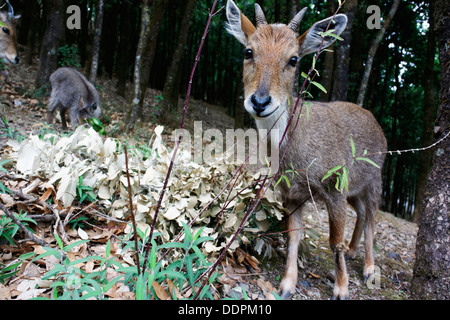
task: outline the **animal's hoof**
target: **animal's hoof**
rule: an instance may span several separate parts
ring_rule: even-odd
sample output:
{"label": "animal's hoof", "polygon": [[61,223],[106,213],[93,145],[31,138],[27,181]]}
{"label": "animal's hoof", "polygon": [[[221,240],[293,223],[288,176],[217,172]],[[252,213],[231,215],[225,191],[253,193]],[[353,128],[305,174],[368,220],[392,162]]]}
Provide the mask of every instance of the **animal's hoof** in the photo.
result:
{"label": "animal's hoof", "polygon": [[333,295],[331,299],[332,300],[348,300],[348,296]]}
{"label": "animal's hoof", "polygon": [[290,299],[293,295],[293,293],[288,291],[285,291],[281,292],[281,294],[279,294],[282,300],[286,300]]}
{"label": "animal's hoof", "polygon": [[375,274],[375,267],[372,265],[369,266],[364,268],[363,275],[363,283],[367,283],[367,281],[371,279]]}

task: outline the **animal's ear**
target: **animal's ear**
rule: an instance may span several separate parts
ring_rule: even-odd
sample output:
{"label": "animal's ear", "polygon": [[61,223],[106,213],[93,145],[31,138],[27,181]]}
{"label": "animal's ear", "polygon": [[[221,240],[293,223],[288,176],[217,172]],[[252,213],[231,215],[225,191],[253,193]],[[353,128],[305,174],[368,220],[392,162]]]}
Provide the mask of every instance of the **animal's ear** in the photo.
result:
{"label": "animal's ear", "polygon": [[226,13],[228,22],[227,21],[226,27],[227,31],[235,37],[239,41],[245,46],[247,45],[248,39],[255,31],[256,29],[250,20],[243,14],[232,0],[228,0],[226,9]]}
{"label": "animal's ear", "polygon": [[83,98],[80,96],[78,103],[78,108],[80,111],[84,109],[85,105]]}
{"label": "animal's ear", "polygon": [[[320,21],[316,23],[307,31],[301,36],[298,39],[300,47],[299,53],[300,57],[310,53],[317,52],[319,48],[323,49],[327,47],[332,44],[336,40],[336,36],[339,36],[344,30],[347,24],[347,18],[345,14],[339,14],[333,17],[331,17]],[[324,37],[320,34],[327,30],[328,26],[328,30],[334,35],[329,35]]]}

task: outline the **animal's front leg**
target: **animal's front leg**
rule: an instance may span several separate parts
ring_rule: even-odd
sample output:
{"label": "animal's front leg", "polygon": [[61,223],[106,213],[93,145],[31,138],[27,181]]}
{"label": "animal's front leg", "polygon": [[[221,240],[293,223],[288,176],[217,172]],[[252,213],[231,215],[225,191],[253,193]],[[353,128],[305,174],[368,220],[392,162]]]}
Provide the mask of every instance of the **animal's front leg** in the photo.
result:
{"label": "animal's front leg", "polygon": [[291,297],[295,292],[298,275],[298,266],[297,264],[299,243],[303,236],[302,223],[302,218],[300,212],[293,212],[287,219],[288,241],[286,269],[284,276],[280,286],[280,295],[282,299],[287,299]]}
{"label": "animal's front leg", "polygon": [[348,277],[344,255],[346,248],[344,241],[344,233],[346,217],[345,206],[345,202],[343,202],[343,207],[335,204],[327,206],[329,217],[329,226],[330,236],[329,240],[331,249],[332,249],[335,262],[335,282],[333,294],[333,299],[344,300],[348,298]]}

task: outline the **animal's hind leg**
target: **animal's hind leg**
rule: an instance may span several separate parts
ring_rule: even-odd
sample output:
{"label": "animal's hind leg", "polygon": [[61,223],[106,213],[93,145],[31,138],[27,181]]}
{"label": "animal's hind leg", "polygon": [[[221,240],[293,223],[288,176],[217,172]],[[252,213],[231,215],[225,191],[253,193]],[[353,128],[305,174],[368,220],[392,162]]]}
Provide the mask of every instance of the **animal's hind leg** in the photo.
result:
{"label": "animal's hind leg", "polygon": [[302,223],[302,218],[300,210],[297,205],[288,205],[287,207],[291,213],[287,219],[288,241],[286,266],[284,276],[280,286],[280,291],[279,293],[282,299],[287,299],[291,297],[295,292],[296,285],[298,276],[298,268],[297,264],[299,243],[303,236]]}
{"label": "animal's hind leg", "polygon": [[348,198],[348,202],[352,205],[356,212],[357,216],[355,226],[350,244],[347,252],[346,257],[350,259],[354,259],[356,254],[357,249],[360,241],[365,224],[366,219],[364,202],[358,197],[351,197],[353,198]]}
{"label": "animal's hind leg", "polygon": [[363,275],[364,282],[375,272],[375,268],[373,256],[374,229],[375,223],[375,217],[378,205],[378,202],[374,202],[366,204],[366,216],[364,228],[365,242],[364,241],[365,251],[365,255]]}
{"label": "animal's hind leg", "polygon": [[60,111],[60,115],[61,119],[62,127],[63,130],[67,130],[67,124],[66,115],[67,109],[61,108]]}
{"label": "animal's hind leg", "polygon": [[333,295],[333,299],[348,299],[348,278],[344,256],[345,250],[344,234],[346,218],[346,202],[343,196],[336,199],[327,201],[327,207],[329,218],[330,237],[329,238],[330,246],[333,252],[335,263],[335,281]]}
{"label": "animal's hind leg", "polygon": [[55,96],[54,91],[52,91],[47,109],[47,123],[49,124],[53,123],[54,117],[54,112],[58,106],[59,105],[59,101],[58,100]]}

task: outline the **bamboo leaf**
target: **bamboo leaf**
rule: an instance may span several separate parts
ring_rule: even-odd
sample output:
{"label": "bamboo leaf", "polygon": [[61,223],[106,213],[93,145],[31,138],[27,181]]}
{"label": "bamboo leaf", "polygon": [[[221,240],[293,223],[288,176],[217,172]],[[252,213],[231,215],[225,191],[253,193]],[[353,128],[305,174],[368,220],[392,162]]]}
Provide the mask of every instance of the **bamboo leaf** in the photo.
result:
{"label": "bamboo leaf", "polygon": [[352,136],[350,136],[351,147],[352,151],[352,157],[354,158],[356,154],[356,150]]}
{"label": "bamboo leaf", "polygon": [[365,161],[369,163],[378,168],[380,168],[380,166],[378,165],[373,161],[367,158],[361,157],[356,158],[357,161]]}
{"label": "bamboo leaf", "polygon": [[323,182],[325,180],[329,177],[334,173],[339,170],[344,166],[341,165],[339,165],[329,170],[322,179],[321,181]]}
{"label": "bamboo leaf", "polygon": [[327,91],[320,83],[313,81],[310,82],[322,91],[322,92],[327,93]]}

